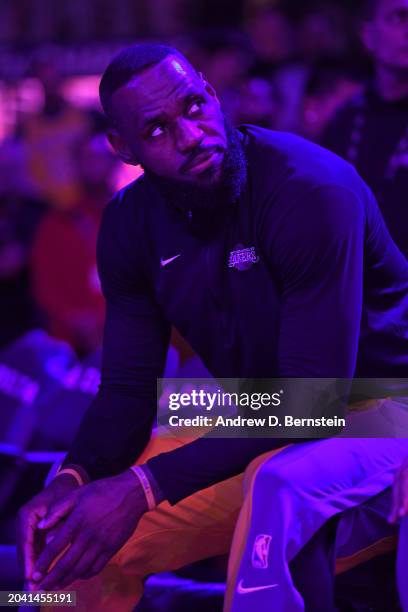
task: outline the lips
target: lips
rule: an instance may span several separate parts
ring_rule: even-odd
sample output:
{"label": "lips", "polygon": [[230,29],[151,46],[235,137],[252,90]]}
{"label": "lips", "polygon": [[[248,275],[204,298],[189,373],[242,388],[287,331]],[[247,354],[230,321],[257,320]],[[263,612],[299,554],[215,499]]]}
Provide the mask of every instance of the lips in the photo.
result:
{"label": "lips", "polygon": [[216,147],[211,147],[205,151],[195,156],[193,160],[183,166],[183,173],[200,173],[211,167],[215,163],[217,159],[221,154]]}

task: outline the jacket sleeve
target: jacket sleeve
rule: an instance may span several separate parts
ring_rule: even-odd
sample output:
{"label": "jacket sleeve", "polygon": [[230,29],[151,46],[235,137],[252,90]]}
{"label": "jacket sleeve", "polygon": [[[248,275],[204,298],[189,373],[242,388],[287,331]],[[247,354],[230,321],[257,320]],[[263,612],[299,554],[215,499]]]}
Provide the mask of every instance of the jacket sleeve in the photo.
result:
{"label": "jacket sleeve", "polygon": [[356,363],[362,312],[364,240],[366,218],[364,202],[350,189],[335,185],[316,187],[297,201],[282,207],[271,208],[264,227],[266,256],[281,286],[281,312],[279,346],[279,377],[328,377],[349,378],[353,376]]}
{"label": "jacket sleeve", "polygon": [[[84,416],[64,464],[77,464],[83,467],[92,480],[116,474],[130,466],[141,453],[149,440],[156,412],[157,378],[162,376],[169,341],[170,327],[153,298],[139,260],[140,247],[126,217],[116,207],[125,204],[112,201],[106,210],[99,235],[97,253],[99,274],[106,303],[106,314],[103,344],[101,383],[97,394]],[[127,235],[132,236],[133,243],[127,240]]]}

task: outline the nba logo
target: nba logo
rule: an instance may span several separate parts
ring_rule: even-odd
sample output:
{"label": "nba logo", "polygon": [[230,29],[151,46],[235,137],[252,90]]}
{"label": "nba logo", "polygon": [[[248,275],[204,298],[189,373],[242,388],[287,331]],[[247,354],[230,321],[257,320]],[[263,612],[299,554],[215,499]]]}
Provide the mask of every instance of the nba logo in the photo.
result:
{"label": "nba logo", "polygon": [[259,569],[268,569],[268,560],[269,548],[272,537],[266,534],[257,535],[253,546],[252,555],[252,567]]}

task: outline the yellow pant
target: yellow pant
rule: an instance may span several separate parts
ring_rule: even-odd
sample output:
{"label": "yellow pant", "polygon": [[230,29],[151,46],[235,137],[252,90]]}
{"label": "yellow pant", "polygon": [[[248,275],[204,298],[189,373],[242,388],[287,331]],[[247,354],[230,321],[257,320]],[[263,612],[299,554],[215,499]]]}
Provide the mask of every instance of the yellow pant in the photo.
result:
{"label": "yellow pant", "polygon": [[[173,506],[163,501],[155,510],[145,513],[132,536],[115,555],[99,575],[87,580],[77,580],[66,589],[77,593],[77,600],[76,611],[87,612],[92,609],[102,612],[106,611],[131,612],[143,594],[143,581],[148,575],[166,571],[171,571],[198,560],[228,553],[231,544],[234,528],[243,500],[242,485],[243,475],[241,474],[199,492]],[[143,463],[152,456],[168,451],[191,441],[192,439],[167,436],[163,437],[153,437],[137,463]],[[50,606],[43,610],[50,612]]]}
{"label": "yellow pant", "polygon": [[[198,560],[231,552],[229,567],[229,583],[233,584],[244,546],[249,523],[251,486],[254,476],[261,464],[279,451],[271,451],[256,458],[248,467],[245,473],[245,504],[243,490],[243,473],[196,493],[173,506],[165,502],[143,516],[133,534],[123,547],[118,551],[99,575],[87,580],[77,580],[66,589],[77,593],[76,611],[87,612],[92,609],[102,612],[131,612],[143,594],[143,582],[147,576],[164,571],[171,571]],[[194,438],[153,437],[138,463],[143,463],[150,457],[170,450],[189,442]],[[347,559],[339,559],[337,563],[338,574],[377,554],[389,550],[390,543],[381,542],[378,550],[365,550]],[[233,536],[242,505],[242,510],[232,546]],[[48,605],[43,612],[51,612]]]}

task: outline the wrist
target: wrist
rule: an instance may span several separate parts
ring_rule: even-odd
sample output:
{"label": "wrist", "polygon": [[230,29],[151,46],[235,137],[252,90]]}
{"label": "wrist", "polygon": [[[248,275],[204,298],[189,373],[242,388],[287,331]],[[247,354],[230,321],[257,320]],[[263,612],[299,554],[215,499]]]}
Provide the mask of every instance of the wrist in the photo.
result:
{"label": "wrist", "polygon": [[139,486],[143,491],[147,507],[148,510],[152,510],[163,500],[163,496],[155,480],[147,466],[144,464],[142,465],[131,466],[128,470],[132,472],[134,478],[137,479]]}
{"label": "wrist", "polygon": [[165,498],[163,493],[156,479],[149,468],[148,464],[142,464],[140,467],[142,468],[150,482],[155,500],[157,505],[162,502]]}
{"label": "wrist", "polygon": [[87,471],[80,465],[75,463],[66,462],[61,465],[60,466],[57,471],[57,474],[61,474],[62,472],[67,473],[73,473],[72,475],[76,478],[80,484],[88,484],[91,480],[89,475]]}
{"label": "wrist", "polygon": [[148,477],[145,472],[141,466],[131,466],[130,470],[138,480],[141,487],[144,493],[145,498],[148,510],[152,510],[156,507],[157,503],[154,496],[151,484]]}
{"label": "wrist", "polygon": [[68,476],[76,482],[79,487],[83,486],[85,484],[81,477],[79,473],[74,470],[70,469],[65,469],[63,470],[62,470],[56,474],[55,478],[60,478],[64,476]]}
{"label": "wrist", "polygon": [[51,482],[59,482],[65,484],[74,484],[79,487],[84,485],[89,482],[89,478],[87,473],[82,467],[75,464],[65,464],[60,465],[55,475],[51,480]]}
{"label": "wrist", "polygon": [[52,480],[48,483],[48,487],[55,489],[62,488],[60,489],[73,488],[79,488],[80,486],[77,479],[73,475],[66,473],[62,473],[60,474],[56,474]]}

